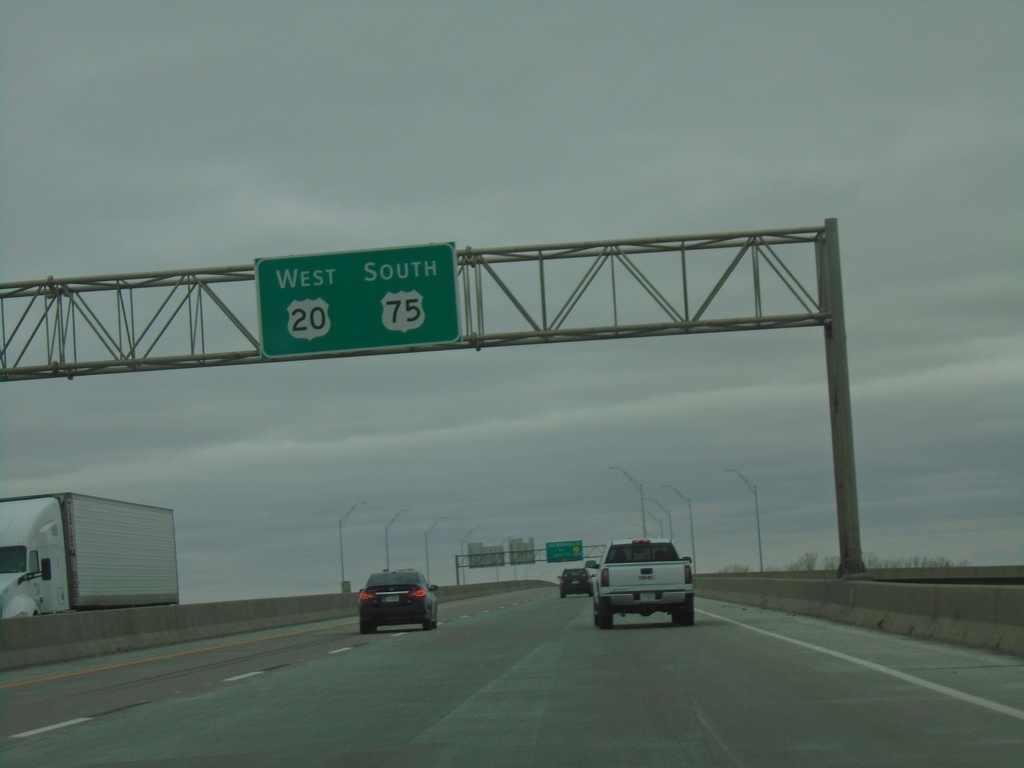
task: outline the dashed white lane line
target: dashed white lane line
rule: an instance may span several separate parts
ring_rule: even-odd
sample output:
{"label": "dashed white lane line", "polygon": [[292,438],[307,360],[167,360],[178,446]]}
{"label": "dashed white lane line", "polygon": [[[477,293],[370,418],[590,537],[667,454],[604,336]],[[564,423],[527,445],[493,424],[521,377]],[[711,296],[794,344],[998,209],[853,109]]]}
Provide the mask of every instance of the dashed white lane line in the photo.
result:
{"label": "dashed white lane line", "polygon": [[224,679],[223,683],[224,682],[231,682],[263,674],[265,671],[261,670],[238,675]]}
{"label": "dashed white lane line", "polygon": [[336,654],[352,650],[352,647],[345,647],[330,651],[329,650],[329,654]]}
{"label": "dashed white lane line", "polygon": [[92,719],[91,717],[84,717],[82,718],[77,718],[59,723],[28,731],[12,735],[11,738],[25,738],[41,734],[47,732],[67,727],[86,722]]}
{"label": "dashed white lane line", "polygon": [[748,624],[705,611],[699,612],[758,633],[843,660],[881,673],[914,685],[1024,721],[1024,710],[1019,709],[973,695],[939,684],[872,662],[756,627]]}

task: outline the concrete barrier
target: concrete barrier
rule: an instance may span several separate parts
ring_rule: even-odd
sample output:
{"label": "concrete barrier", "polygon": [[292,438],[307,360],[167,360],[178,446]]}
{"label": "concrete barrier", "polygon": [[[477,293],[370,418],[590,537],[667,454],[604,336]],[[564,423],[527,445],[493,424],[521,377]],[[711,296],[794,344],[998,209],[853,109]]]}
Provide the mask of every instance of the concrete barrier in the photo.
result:
{"label": "concrete barrier", "polygon": [[1024,656],[1024,585],[904,583],[885,582],[859,578],[800,578],[796,576],[711,574],[698,576],[695,587],[697,596],[828,619],[875,629]]}
{"label": "concrete barrier", "polygon": [[[888,631],[1024,656],[1024,585],[897,583],[857,579],[836,579],[829,574],[785,574],[700,574],[695,585],[698,596],[807,615]],[[60,614],[0,620],[0,671],[126,651],[356,616],[358,597],[356,593],[336,594]],[[502,592],[553,586],[541,580],[440,587],[437,594],[442,603]]]}
{"label": "concrete barrier", "polygon": [[[292,626],[356,616],[358,612],[358,593],[334,594],[153,607],[120,609],[0,619],[0,670],[40,665],[125,651],[228,636],[248,632]],[[548,581],[519,581],[440,587],[437,593],[440,604],[491,594],[552,586]]]}

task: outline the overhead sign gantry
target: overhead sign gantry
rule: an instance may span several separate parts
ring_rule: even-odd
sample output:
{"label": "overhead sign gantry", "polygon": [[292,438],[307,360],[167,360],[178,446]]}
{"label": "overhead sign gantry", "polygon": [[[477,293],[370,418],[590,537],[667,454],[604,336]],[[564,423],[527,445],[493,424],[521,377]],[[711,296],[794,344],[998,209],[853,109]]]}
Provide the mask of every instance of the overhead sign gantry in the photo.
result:
{"label": "overhead sign gantry", "polygon": [[[827,218],[823,226],[491,248],[432,246],[365,252],[345,264],[354,274],[341,283],[343,254],[259,259],[253,265],[6,283],[0,285],[0,382],[116,373],[181,369],[417,351],[429,351],[818,326],[824,328],[842,573],[863,573],[856,494],[851,412],[837,221]],[[439,270],[454,254],[454,282]],[[437,295],[434,291],[434,253],[416,248],[437,249]],[[249,286],[260,275],[256,302]]]}

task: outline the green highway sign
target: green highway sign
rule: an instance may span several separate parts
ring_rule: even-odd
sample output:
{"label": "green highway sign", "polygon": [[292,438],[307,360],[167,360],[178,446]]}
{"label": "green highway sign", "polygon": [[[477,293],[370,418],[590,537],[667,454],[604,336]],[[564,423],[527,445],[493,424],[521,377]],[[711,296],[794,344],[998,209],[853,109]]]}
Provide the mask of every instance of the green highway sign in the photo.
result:
{"label": "green highway sign", "polygon": [[255,274],[261,355],[268,359],[362,350],[457,342],[461,340],[457,293],[455,244],[444,243],[364,251],[256,259]]}
{"label": "green highway sign", "polygon": [[578,561],[583,559],[583,543],[581,539],[576,541],[550,542],[546,543],[546,558],[547,562],[557,562]]}

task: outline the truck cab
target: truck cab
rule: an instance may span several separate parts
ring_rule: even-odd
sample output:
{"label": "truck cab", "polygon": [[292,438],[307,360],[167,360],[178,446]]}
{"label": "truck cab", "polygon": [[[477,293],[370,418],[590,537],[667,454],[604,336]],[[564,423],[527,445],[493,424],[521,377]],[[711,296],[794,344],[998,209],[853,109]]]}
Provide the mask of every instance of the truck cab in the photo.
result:
{"label": "truck cab", "polygon": [[5,502],[0,507],[0,618],[35,615],[68,610],[69,602],[63,529],[59,503],[53,498],[36,498]]}

